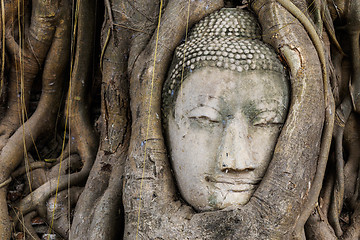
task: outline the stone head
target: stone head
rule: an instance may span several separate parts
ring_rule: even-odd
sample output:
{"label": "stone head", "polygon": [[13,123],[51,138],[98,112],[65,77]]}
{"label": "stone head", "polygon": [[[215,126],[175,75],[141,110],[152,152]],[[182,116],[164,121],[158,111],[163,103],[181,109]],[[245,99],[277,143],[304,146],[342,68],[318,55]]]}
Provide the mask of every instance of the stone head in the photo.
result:
{"label": "stone head", "polygon": [[163,89],[163,121],[171,162],[178,187],[184,200],[199,211],[214,210],[246,204],[253,194],[264,175],[273,153],[277,139],[286,118],[289,102],[289,83],[283,66],[270,46],[261,41],[261,33],[255,17],[249,11],[238,9],[222,9],[205,18],[195,25],[189,35],[189,40],[178,47],[175,52],[173,62]]}

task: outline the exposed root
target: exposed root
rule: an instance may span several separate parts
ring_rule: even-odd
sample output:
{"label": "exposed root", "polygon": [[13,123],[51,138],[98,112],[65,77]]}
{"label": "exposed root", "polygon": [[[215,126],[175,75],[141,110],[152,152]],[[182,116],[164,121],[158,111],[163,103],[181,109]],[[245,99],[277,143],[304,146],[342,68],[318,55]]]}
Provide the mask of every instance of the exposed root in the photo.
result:
{"label": "exposed root", "polygon": [[92,165],[92,162],[86,161],[84,166],[80,172],[70,174],[70,176],[66,175],[63,175],[58,178],[54,178],[50,180],[24,198],[20,200],[20,202],[16,205],[15,209],[16,209],[23,214],[26,214],[32,211],[37,210],[41,217],[46,217],[46,201],[54,194],[58,191],[61,191],[65,189],[69,186],[75,186],[81,184],[86,180]]}
{"label": "exposed root", "polygon": [[12,179],[10,176],[7,180],[0,184],[0,188],[2,188],[8,185],[12,180]]}
{"label": "exposed root", "polygon": [[331,202],[332,195],[334,182],[334,175],[328,173],[328,177],[325,180],[323,184],[323,187],[320,198],[319,199],[319,206],[325,217],[327,218]]}
{"label": "exposed root", "polygon": [[305,225],[306,237],[307,240],[335,240],[337,239],[335,233],[328,222],[326,218],[324,220],[321,216],[321,212],[315,210],[310,216]]}
{"label": "exposed root", "polygon": [[358,186],[357,182],[358,177],[360,152],[359,145],[360,147],[360,137],[359,135],[360,131],[359,126],[360,126],[357,115],[353,113],[350,117],[345,128],[344,137],[344,142],[346,149],[348,153],[348,158],[344,168],[345,182],[345,193],[344,195],[345,201],[351,202],[353,198],[357,199],[356,190]]}
{"label": "exposed root", "polygon": [[321,190],[326,167],[333,133],[334,123],[335,105],[327,73],[327,65],[324,48],[322,42],[312,24],[307,18],[291,1],[285,0],[276,0],[290,12],[301,22],[308,33],[317,51],[321,65],[323,78],[324,95],[325,103],[325,124],[323,132],[323,136],[321,142],[321,146],[317,169],[308,198],[304,206],[304,209],[299,218],[294,231],[294,237],[300,239],[301,234],[306,221],[315,207]]}
{"label": "exposed root", "polygon": [[355,208],[355,210],[351,218],[351,224],[347,231],[339,238],[342,240],[352,240],[359,239],[360,235],[360,205],[358,204]]}
{"label": "exposed root", "polygon": [[333,133],[335,141],[336,177],[335,185],[333,191],[333,196],[329,212],[329,221],[333,227],[335,231],[337,236],[341,236],[343,232],[340,226],[339,219],[340,214],[343,206],[344,192],[344,187],[345,183],[344,178],[344,169],[343,146],[343,137],[344,133],[345,125],[349,117],[352,110],[351,99],[348,96],[341,104],[338,108],[336,112],[335,128]]}
{"label": "exposed root", "polygon": [[[62,77],[68,58],[68,52],[66,48],[69,46],[69,31],[70,21],[68,11],[70,10],[65,4],[59,12],[58,5],[52,0],[52,7],[40,5],[42,4],[51,4],[48,2],[41,2],[33,1],[33,7],[32,24],[30,25],[31,33],[36,33],[38,34],[28,38],[33,48],[39,51],[35,58],[44,60],[47,55],[42,76],[43,82],[42,94],[37,108],[34,114],[11,136],[2,150],[0,156],[0,165],[1,169],[0,176],[0,181],[5,181],[22,160],[24,155],[33,145],[35,140],[40,136],[48,131],[53,129],[57,115],[57,110],[60,104],[62,89]],[[7,213],[6,198],[6,190],[2,188],[0,191],[0,229],[1,239],[10,239],[10,233],[7,224],[9,224],[9,217]],[[29,72],[25,71],[24,76],[29,73],[29,77],[24,77],[30,88],[32,79],[36,76],[39,68],[37,61],[29,60],[29,63],[25,57],[25,65],[30,68]],[[53,18],[47,18],[43,15],[49,14],[53,16],[59,16],[62,18],[56,18],[60,21],[55,23]],[[36,26],[38,22],[42,22],[44,26],[40,27]],[[17,97],[17,92],[10,93]],[[27,89],[26,94],[30,94],[29,89]],[[57,24],[56,31],[54,24]],[[49,12],[43,12],[41,11],[51,11]],[[54,31],[55,35],[51,33]],[[25,95],[22,99],[26,98]]]}
{"label": "exposed root", "polygon": [[60,162],[58,163],[48,171],[46,175],[47,179],[50,179],[55,178],[60,175],[64,175],[68,173],[75,172],[82,167],[83,164],[79,155],[75,154],[72,155],[65,159],[64,158],[60,164]]}
{"label": "exposed root", "polygon": [[[33,170],[41,168],[49,168],[54,164],[41,161],[39,161],[37,162],[29,163],[29,169]],[[27,170],[26,171],[27,167],[23,166],[15,170],[11,175],[12,178],[16,178],[25,174]]]}
{"label": "exposed root", "polygon": [[360,112],[360,48],[359,44],[360,28],[360,2],[355,0],[348,0],[347,12],[346,16],[347,20],[346,29],[348,33],[348,38],[349,36],[351,46],[352,68],[352,76],[351,80],[350,93],[353,105],[354,111],[358,113]]}
{"label": "exposed root", "polygon": [[40,239],[37,234],[32,225],[32,219],[37,216],[37,213],[34,211],[33,211],[24,216],[24,221],[20,222],[20,226],[23,232],[24,232],[30,236],[30,239],[36,240],[40,240]]}
{"label": "exposed root", "polygon": [[[59,163],[55,165],[50,169],[46,168],[46,169],[42,168],[32,169],[30,167],[30,171],[28,173],[30,176],[31,182],[27,181],[26,182],[24,194],[26,195],[31,193],[30,192],[38,188],[53,178],[57,178],[58,175],[64,175],[68,173],[77,172],[82,167],[82,163],[80,157],[77,155],[73,155],[63,160],[61,164]],[[33,163],[28,164],[30,165],[39,163],[43,163],[45,162],[35,162]],[[45,165],[47,165],[50,163],[45,163]],[[38,165],[42,165],[44,164],[40,164]],[[23,171],[24,167],[22,167]]]}
{"label": "exposed root", "polygon": [[[50,16],[58,16],[53,8],[49,8],[46,3],[42,3],[37,1],[33,1],[32,4],[33,11],[31,17],[31,24],[25,33],[26,39],[22,39],[19,44],[15,41],[14,36],[15,33],[7,35],[7,47],[12,56],[12,63],[9,77],[8,104],[8,108],[5,115],[0,124],[0,133],[2,133],[0,141],[0,149],[6,145],[7,141],[20,125],[27,120],[27,114],[32,84],[44,62],[54,37],[55,31],[55,25],[53,24],[56,18],[51,19]],[[19,36],[21,32],[21,29],[19,29]],[[22,34],[19,38],[23,38]],[[35,48],[37,52],[33,52]]]}
{"label": "exposed root", "polygon": [[64,238],[67,238],[69,233],[69,225],[71,220],[71,216],[69,215],[71,211],[71,207],[75,205],[83,189],[82,187],[72,187],[72,188],[64,190],[58,193],[57,198],[54,196],[49,199],[46,204],[47,208],[47,222],[51,224],[52,222],[52,229],[59,234]]}

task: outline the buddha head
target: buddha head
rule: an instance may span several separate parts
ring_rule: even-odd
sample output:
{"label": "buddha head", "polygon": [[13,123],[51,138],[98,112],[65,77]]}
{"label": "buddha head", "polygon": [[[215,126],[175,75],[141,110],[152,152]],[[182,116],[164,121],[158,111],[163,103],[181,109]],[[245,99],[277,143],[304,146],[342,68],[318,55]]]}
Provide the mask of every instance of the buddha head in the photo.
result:
{"label": "buddha head", "polygon": [[280,132],[286,118],[289,102],[289,85],[286,73],[274,50],[268,45],[260,40],[261,34],[256,18],[248,11],[240,9],[229,9],[225,8],[206,17],[194,26],[189,35],[188,41],[177,48],[163,90],[163,121],[171,163],[179,191],[184,200],[199,211],[217,210],[247,204],[263,177],[270,161]]}

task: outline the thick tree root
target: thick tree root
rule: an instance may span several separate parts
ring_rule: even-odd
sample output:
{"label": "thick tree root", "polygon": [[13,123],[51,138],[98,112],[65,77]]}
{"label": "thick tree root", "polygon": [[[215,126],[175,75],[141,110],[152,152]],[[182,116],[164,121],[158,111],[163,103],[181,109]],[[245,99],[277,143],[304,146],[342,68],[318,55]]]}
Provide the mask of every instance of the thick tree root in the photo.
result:
{"label": "thick tree root", "polygon": [[[32,4],[31,25],[26,29],[22,29],[25,33],[24,35],[20,34],[21,30],[19,29],[20,38],[26,35],[26,40],[18,41],[24,45],[19,45],[14,38],[15,33],[7,33],[7,47],[12,56],[12,61],[9,80],[8,100],[7,104],[8,108],[6,113],[0,124],[0,149],[2,149],[11,135],[17,130],[19,126],[27,120],[27,113],[32,84],[37,75],[42,67],[51,45],[54,37],[56,26],[59,16],[56,12],[59,5],[59,1],[54,1],[50,3],[34,0]],[[28,10],[24,9],[25,13]]]}
{"label": "thick tree root", "polygon": [[317,210],[314,210],[314,211],[310,216],[305,226],[306,235],[306,239],[309,240],[336,240],[337,238],[334,231],[328,222],[326,218],[321,217],[321,213]]}
{"label": "thick tree root", "polygon": [[75,186],[81,184],[85,182],[92,166],[92,162],[86,161],[84,165],[80,172],[69,174],[71,175],[62,175],[58,177],[52,179],[47,182],[40,187],[24,198],[20,200],[20,202],[16,205],[15,209],[16,209],[23,214],[26,214],[32,211],[37,210],[41,217],[46,217],[46,206],[45,202],[54,194],[59,191],[65,190],[69,186]]}
{"label": "thick tree root", "polygon": [[[33,12],[40,14],[40,18],[37,14],[32,15],[40,19],[34,19],[33,25],[43,20],[42,24],[48,23],[53,26],[53,18],[47,19],[42,15],[44,10],[56,10],[57,18],[55,34],[49,51],[44,52],[47,54],[42,77],[43,83],[42,94],[37,108],[35,112],[9,139],[6,144],[2,149],[0,156],[0,165],[1,169],[0,176],[0,182],[6,180],[20,163],[28,149],[33,145],[35,140],[41,135],[49,131],[53,130],[61,97],[62,89],[62,77],[68,58],[68,52],[66,48],[69,46],[70,23],[68,3],[62,2],[61,6],[58,10],[59,5],[54,2],[43,2],[43,4],[49,4],[52,6],[42,6],[38,1],[33,1]],[[5,225],[9,224],[9,218],[7,213],[6,198],[6,189],[2,188],[0,191],[0,233],[1,239],[10,239],[10,234],[9,227]],[[35,41],[36,42],[43,40],[40,34]],[[46,35],[46,31],[41,33]],[[40,54],[37,58],[41,58]]]}
{"label": "thick tree root", "polygon": [[294,233],[294,237],[301,239],[301,235],[304,226],[311,213],[315,207],[321,190],[327,164],[328,157],[330,150],[331,143],[334,125],[335,104],[330,85],[327,72],[327,63],[323,44],[309,19],[289,0],[276,0],[282,5],[299,20],[307,31],[316,49],[321,64],[323,80],[324,94],[326,115],[325,118],[325,125],[321,142],[321,146],[317,169],[308,198],[303,211],[298,219]]}
{"label": "thick tree root", "polygon": [[[118,227],[122,225],[119,211],[121,208],[122,188],[122,181],[123,167],[127,154],[129,142],[130,129],[129,98],[127,72],[128,46],[130,41],[130,37],[133,31],[121,28],[113,25],[113,20],[119,22],[121,18],[119,6],[121,1],[112,1],[107,3],[107,12],[109,16],[107,27],[111,29],[110,34],[104,44],[103,67],[101,116],[100,125],[102,142],[83,193],[77,205],[72,227],[72,238],[81,239],[107,239],[120,238],[123,229]],[[110,15],[114,7],[114,14]]]}
{"label": "thick tree root", "polygon": [[71,218],[70,217],[71,208],[75,205],[83,189],[82,187],[72,187],[72,188],[64,190],[58,193],[56,197],[54,196],[49,199],[46,204],[47,208],[47,216],[46,218],[49,225],[53,230],[64,238],[68,238],[69,234]]}
{"label": "thick tree root", "polygon": [[20,222],[20,225],[23,232],[26,233],[25,236],[28,234],[30,236],[27,238],[35,240],[40,240],[36,232],[32,226],[31,220],[36,216],[37,216],[37,213],[34,211],[33,211],[24,216],[24,218],[23,222]]}
{"label": "thick tree root", "polygon": [[49,168],[54,164],[41,161],[37,161],[39,162],[34,162],[29,164],[28,168],[24,166],[22,167],[20,167],[14,171],[11,175],[12,178],[16,178],[23,175],[27,173],[27,169],[33,170],[41,168]]}
{"label": "thick tree root", "polygon": [[332,201],[330,206],[329,215],[329,222],[333,227],[338,237],[343,234],[340,224],[339,219],[342,208],[343,207],[344,191],[345,182],[344,177],[344,168],[343,145],[343,138],[345,126],[348,119],[352,110],[351,100],[349,96],[341,104],[338,108],[336,112],[335,128],[333,133],[335,141],[335,156],[336,178],[335,185],[334,185]]}
{"label": "thick tree root", "polygon": [[340,239],[343,240],[352,240],[359,239],[360,235],[360,205],[358,204],[355,208],[355,210],[351,217],[351,224],[347,231],[342,235]]}

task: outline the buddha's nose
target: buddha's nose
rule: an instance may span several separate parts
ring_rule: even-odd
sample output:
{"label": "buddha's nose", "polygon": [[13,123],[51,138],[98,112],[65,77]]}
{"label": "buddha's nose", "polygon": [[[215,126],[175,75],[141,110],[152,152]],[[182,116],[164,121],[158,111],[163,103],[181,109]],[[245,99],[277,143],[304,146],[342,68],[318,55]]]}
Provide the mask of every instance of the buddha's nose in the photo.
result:
{"label": "buddha's nose", "polygon": [[253,156],[251,151],[251,147],[250,140],[248,136],[248,124],[246,121],[237,119],[232,119],[225,128],[220,147],[218,153],[218,161],[220,170],[224,172],[241,171],[250,171],[256,169],[256,164]]}

